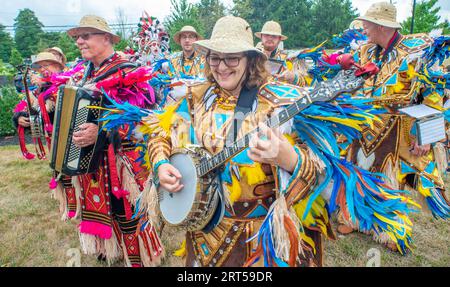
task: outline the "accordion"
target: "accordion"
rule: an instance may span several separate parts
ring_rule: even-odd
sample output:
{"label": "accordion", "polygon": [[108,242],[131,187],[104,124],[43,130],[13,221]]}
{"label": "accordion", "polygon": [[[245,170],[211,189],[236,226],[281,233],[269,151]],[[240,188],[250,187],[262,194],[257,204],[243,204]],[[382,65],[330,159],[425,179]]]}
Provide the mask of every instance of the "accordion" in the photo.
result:
{"label": "accordion", "polygon": [[74,145],[72,141],[73,133],[79,131],[79,127],[85,123],[95,123],[99,125],[99,131],[102,127],[98,121],[102,114],[99,109],[88,108],[91,106],[103,106],[103,97],[101,93],[89,90],[79,87],[68,86],[62,85],[59,90],[55,111],[53,134],[52,135],[51,156],[50,167],[54,170],[65,175],[72,176],[91,173],[98,169],[100,161],[101,152],[104,148],[107,140],[105,132],[100,133],[95,143],[89,147],[80,148]]}

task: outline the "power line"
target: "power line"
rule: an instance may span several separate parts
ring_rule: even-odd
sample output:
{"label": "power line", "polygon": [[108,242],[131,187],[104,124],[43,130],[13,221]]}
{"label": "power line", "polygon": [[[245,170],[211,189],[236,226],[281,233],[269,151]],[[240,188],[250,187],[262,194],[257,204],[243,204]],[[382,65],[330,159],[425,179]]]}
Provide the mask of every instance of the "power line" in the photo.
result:
{"label": "power line", "polygon": [[[49,25],[47,26],[39,26],[43,29],[48,28],[71,28],[79,26],[77,25]],[[110,27],[115,27],[132,26],[136,26],[139,24],[137,23],[126,23],[122,24],[116,23],[112,23],[114,24],[109,24]],[[9,25],[7,26],[2,26],[6,29],[15,29],[14,25]],[[19,26],[22,28],[34,28],[37,26]]]}

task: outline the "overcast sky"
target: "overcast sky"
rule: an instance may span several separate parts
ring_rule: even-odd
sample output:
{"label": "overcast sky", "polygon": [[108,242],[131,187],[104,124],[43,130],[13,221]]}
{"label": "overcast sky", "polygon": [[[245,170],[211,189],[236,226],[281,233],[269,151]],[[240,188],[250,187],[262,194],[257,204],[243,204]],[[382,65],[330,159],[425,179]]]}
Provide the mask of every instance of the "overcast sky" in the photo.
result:
{"label": "overcast sky", "polygon": [[[12,26],[17,15],[20,9],[29,8],[34,11],[39,19],[45,26],[68,25],[76,25],[82,16],[88,14],[95,14],[103,17],[110,23],[117,23],[117,10],[122,8],[127,19],[127,23],[137,23],[142,11],[146,10],[151,15],[157,17],[161,20],[170,13],[170,0],[67,0],[63,1],[59,0],[35,0],[31,1],[19,0],[3,0],[0,12],[0,24],[7,26]],[[412,0],[395,0],[398,12],[398,20],[401,22],[411,15],[412,7]],[[450,20],[450,0],[439,0],[441,20],[447,19]],[[372,3],[379,2],[379,0],[353,0],[353,6],[358,9],[362,15]],[[232,0],[221,0],[229,7],[232,5]],[[197,2],[200,0],[190,0],[190,2]],[[65,29],[63,28],[51,28],[54,29]]]}

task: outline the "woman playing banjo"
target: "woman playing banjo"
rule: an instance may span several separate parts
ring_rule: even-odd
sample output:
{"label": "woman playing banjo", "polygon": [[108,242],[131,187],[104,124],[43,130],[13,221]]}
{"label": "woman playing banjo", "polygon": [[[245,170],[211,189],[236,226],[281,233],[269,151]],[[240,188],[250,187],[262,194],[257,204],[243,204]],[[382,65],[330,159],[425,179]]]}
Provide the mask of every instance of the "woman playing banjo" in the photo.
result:
{"label": "woman playing banjo", "polygon": [[[207,82],[189,87],[187,95],[178,104],[176,112],[185,116],[173,117],[174,110],[169,108],[159,118],[160,132],[153,134],[148,146],[150,161],[159,180],[160,187],[172,193],[180,192],[183,188],[181,173],[168,160],[173,149],[187,146],[186,142],[199,145],[212,154],[222,151],[226,145],[259,127],[260,131],[250,139],[250,148],[238,154],[227,163],[221,175],[227,204],[224,218],[213,230],[207,233],[202,231],[186,232],[186,266],[262,266],[264,262],[260,257],[262,250],[257,240],[249,240],[260,228],[271,206],[279,196],[281,190],[284,194],[286,211],[300,201],[306,198],[316,182],[316,169],[307,152],[288,136],[290,128],[285,124],[281,129],[270,129],[262,123],[279,109],[295,101],[291,94],[277,91],[277,83],[266,84],[268,74],[265,69],[266,56],[253,46],[253,36],[249,24],[243,19],[228,15],[218,20],[214,28],[211,39],[198,41],[193,45],[207,56],[206,68]],[[298,220],[285,218],[283,229],[288,230],[280,241],[286,241],[287,251],[286,261],[292,266],[322,266],[322,249],[320,228],[310,229],[299,227]],[[332,236],[329,226],[328,217],[323,199],[319,198],[315,207],[317,212],[312,220],[322,227],[322,232]],[[245,107],[249,112],[238,125],[238,107],[245,114]],[[280,84],[281,89],[298,89],[293,86]],[[277,261],[272,265],[284,265],[282,261]],[[170,121],[170,127],[164,124]]]}

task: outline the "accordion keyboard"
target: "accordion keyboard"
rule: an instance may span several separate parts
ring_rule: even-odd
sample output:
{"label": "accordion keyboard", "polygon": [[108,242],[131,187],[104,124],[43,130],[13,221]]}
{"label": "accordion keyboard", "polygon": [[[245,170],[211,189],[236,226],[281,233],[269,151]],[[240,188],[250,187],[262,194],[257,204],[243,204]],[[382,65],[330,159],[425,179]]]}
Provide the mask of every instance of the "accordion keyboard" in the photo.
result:
{"label": "accordion keyboard", "polygon": [[[76,115],[76,119],[74,125],[73,132],[77,132],[81,129],[79,127],[83,124],[87,122],[88,118],[89,111],[88,106],[90,105],[90,101],[88,100],[82,99],[79,103],[78,109]],[[67,165],[69,167],[74,169],[78,168],[78,163],[79,165],[81,155],[81,151],[82,149],[76,146],[71,142],[68,154]],[[68,136],[73,137],[73,133]]]}

